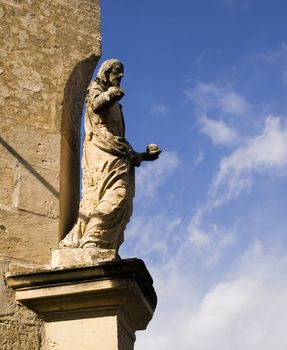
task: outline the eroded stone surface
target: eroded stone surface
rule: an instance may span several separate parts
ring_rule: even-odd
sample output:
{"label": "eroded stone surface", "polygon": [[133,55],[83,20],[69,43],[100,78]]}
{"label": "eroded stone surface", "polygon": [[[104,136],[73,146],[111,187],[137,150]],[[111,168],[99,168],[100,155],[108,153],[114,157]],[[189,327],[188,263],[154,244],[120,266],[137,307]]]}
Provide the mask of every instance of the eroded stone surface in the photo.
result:
{"label": "eroded stone surface", "polygon": [[[79,195],[79,128],[85,93],[100,54],[100,24],[98,0],[54,0],[46,2],[34,0],[24,1],[14,0],[8,1],[0,0],[0,129],[0,172],[1,178],[0,201],[0,221],[8,230],[9,239],[0,240],[1,255],[13,257],[19,253],[28,260],[48,262],[51,248],[56,247],[60,237],[72,224],[76,217]],[[48,223],[46,235],[41,234],[42,227]],[[41,243],[41,254],[34,254],[39,247],[37,242]],[[21,242],[22,246],[15,244],[14,239]]]}
{"label": "eroded stone surface", "polygon": [[[12,260],[0,258],[0,303],[0,350],[20,350],[24,349],[29,350],[39,350],[41,345],[42,323],[34,313],[23,306],[16,303],[14,293],[7,285],[5,280],[3,278],[4,274],[8,271]],[[21,261],[13,260],[15,264],[24,264]]]}
{"label": "eroded stone surface", "polygon": [[82,249],[84,248],[72,249],[57,249],[52,251],[51,268],[67,268],[81,266],[91,266],[97,264],[98,262],[109,261],[113,260],[120,259],[117,254],[116,250],[110,249],[103,249],[95,247],[93,248],[88,248]]}
{"label": "eroded stone surface", "polygon": [[33,313],[17,305],[12,292],[8,289],[3,276],[12,263],[24,268],[29,265],[42,266],[50,262],[50,250],[57,247],[60,238],[72,225],[77,213],[79,194],[79,128],[83,104],[86,90],[101,52],[100,43],[100,17],[98,0],[51,0],[47,1],[29,0],[0,0],[0,183],[0,350],[20,349],[35,350],[40,348],[40,322]]}
{"label": "eroded stone surface", "polygon": [[38,325],[32,324],[27,324],[17,321],[4,320],[6,321],[0,321],[0,346],[1,350],[40,350],[41,342],[40,331]]}

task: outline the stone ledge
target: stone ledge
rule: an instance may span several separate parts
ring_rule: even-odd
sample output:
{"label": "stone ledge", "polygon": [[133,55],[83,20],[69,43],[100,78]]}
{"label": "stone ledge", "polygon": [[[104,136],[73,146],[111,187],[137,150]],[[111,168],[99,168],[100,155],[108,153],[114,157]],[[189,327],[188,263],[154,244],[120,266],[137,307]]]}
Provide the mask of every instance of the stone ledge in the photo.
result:
{"label": "stone ledge", "polygon": [[6,274],[7,284],[16,291],[16,299],[35,312],[43,319],[47,321],[61,319],[73,319],[75,315],[83,317],[89,315],[88,317],[98,317],[98,313],[107,312],[116,313],[120,310],[126,315],[129,323],[132,324],[135,330],[145,329],[147,325],[152,317],[157,302],[157,298],[153,286],[153,281],[143,261],[138,259],[128,259],[101,263],[93,266],[64,269],[58,269],[46,270],[17,274]]}

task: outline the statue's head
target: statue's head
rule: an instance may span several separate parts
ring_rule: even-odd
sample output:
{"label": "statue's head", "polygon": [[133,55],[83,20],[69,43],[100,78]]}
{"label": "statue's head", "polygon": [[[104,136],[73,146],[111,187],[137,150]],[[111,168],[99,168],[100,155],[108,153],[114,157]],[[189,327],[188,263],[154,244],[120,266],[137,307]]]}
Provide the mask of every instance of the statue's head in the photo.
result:
{"label": "statue's head", "polygon": [[124,69],[123,65],[119,60],[115,59],[112,59],[104,61],[99,70],[97,76],[97,78],[109,85],[112,86],[119,86],[122,78],[123,76]]}

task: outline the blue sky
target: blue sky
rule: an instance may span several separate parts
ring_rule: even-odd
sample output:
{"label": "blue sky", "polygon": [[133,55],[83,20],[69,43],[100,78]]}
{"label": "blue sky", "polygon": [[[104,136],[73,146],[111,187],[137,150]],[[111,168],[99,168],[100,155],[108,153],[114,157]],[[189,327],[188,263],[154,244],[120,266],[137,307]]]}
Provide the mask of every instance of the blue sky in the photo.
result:
{"label": "blue sky", "polygon": [[118,57],[125,65],[125,76],[121,85],[127,94],[122,101],[127,129],[127,138],[137,151],[143,151],[148,143],[157,143],[164,151],[159,161],[142,166],[137,172],[137,191],[134,203],[134,214],[125,234],[125,242],[120,251],[121,257],[142,257],[153,276],[159,302],[153,319],[146,332],[138,332],[136,350],[209,350],[213,349],[230,350],[286,350],[287,336],[287,253],[286,177],[287,173],[287,31],[286,20],[287,2],[282,0],[168,0],[123,1],[102,0],[102,33],[103,55],[101,60]]}

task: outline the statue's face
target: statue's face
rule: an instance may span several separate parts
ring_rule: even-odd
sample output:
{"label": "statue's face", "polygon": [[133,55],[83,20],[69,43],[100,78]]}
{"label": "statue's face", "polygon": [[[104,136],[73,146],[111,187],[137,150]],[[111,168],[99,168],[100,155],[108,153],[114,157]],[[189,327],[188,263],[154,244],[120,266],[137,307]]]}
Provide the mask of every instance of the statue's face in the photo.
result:
{"label": "statue's face", "polygon": [[113,86],[120,86],[121,80],[123,76],[123,66],[121,65],[115,65],[112,69],[109,75],[109,81],[112,87]]}

